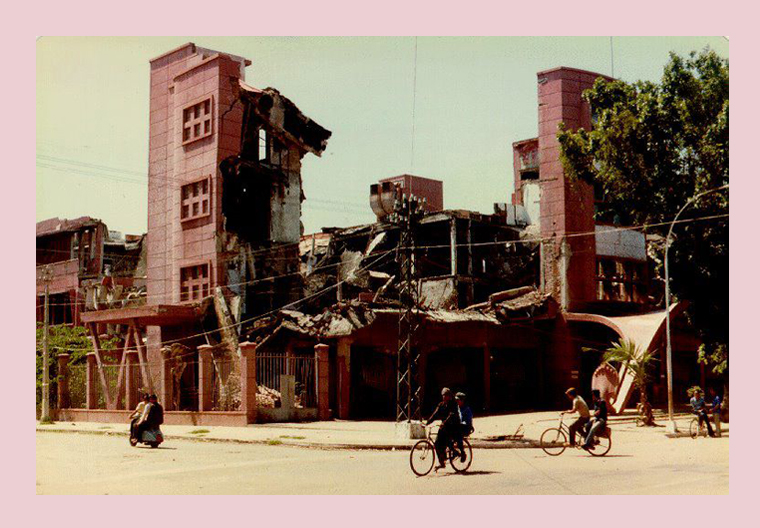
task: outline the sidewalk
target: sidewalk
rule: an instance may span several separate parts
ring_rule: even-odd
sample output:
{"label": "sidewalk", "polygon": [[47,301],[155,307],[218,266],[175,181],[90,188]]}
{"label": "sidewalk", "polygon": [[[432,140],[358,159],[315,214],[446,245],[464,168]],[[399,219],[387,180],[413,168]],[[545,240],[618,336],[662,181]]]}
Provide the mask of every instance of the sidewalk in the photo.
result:
{"label": "sidewalk", "polygon": [[[333,449],[370,449],[379,450],[408,449],[417,441],[395,437],[395,422],[367,421],[348,421],[336,420],[321,422],[266,424],[258,424],[241,427],[164,425],[162,429],[167,441],[175,439],[294,446],[308,448]],[[469,438],[473,448],[508,449],[513,448],[537,448],[542,431],[558,424],[558,412],[550,411],[479,417],[474,420],[476,432]],[[129,424],[108,424],[93,422],[57,422],[49,425],[37,424],[36,431],[115,435],[128,436]],[[624,415],[611,417],[610,424],[614,432],[647,434],[665,437],[665,427],[647,428],[636,428],[635,415],[630,412]],[[690,415],[680,415],[676,418],[680,429],[688,431]],[[513,436],[522,424],[521,439]],[[655,416],[661,425],[666,424],[662,416]],[[728,432],[728,424],[723,425],[724,434]]]}

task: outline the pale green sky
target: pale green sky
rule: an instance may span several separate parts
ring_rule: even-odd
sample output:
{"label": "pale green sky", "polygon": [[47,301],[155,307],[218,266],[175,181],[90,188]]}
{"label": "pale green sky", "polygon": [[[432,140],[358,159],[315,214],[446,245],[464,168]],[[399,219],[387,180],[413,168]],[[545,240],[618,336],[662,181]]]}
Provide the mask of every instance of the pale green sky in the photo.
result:
{"label": "pale green sky", "polygon": [[[443,180],[445,207],[491,212],[493,202],[508,202],[513,188],[511,142],[537,135],[536,72],[559,65],[611,74],[610,37],[551,37],[448,38],[422,37],[418,39],[414,164],[411,156],[414,56],[414,38],[188,37],[152,38],[43,38],[37,44],[37,219],[87,215],[102,219],[113,229],[135,234],[147,231],[147,190],[149,59],[186,42],[248,58],[253,62],[246,72],[247,83],[261,88],[274,86],[333,134],[322,158],[306,155],[302,172],[306,197],[303,220],[307,234],[326,226],[348,226],[375,220],[368,203],[369,185],[382,178],[408,172]],[[628,81],[659,78],[670,50],[682,54],[709,46],[727,58],[729,43],[722,37],[614,37],[614,76]]]}

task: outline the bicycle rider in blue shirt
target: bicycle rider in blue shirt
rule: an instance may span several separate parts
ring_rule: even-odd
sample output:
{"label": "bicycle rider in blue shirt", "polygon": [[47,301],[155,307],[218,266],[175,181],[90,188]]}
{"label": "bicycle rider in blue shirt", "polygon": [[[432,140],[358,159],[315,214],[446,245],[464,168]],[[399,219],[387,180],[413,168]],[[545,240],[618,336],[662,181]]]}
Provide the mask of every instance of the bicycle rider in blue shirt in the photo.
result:
{"label": "bicycle rider in blue shirt", "polygon": [[473,432],[473,415],[470,407],[466,405],[466,395],[461,392],[457,392],[455,397],[458,408],[459,426],[459,430],[456,437],[458,447],[461,454],[460,457],[463,463],[466,459],[466,455],[463,444],[463,438]]}

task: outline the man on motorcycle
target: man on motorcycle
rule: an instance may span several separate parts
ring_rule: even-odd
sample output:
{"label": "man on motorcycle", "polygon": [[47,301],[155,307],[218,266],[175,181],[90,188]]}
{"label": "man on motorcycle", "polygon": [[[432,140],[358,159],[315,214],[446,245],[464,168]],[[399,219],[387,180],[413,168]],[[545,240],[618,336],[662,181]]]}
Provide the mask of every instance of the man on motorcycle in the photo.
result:
{"label": "man on motorcycle", "polygon": [[151,394],[149,397],[149,401],[144,410],[142,415],[135,428],[135,436],[138,441],[142,441],[142,435],[144,431],[158,428],[163,422],[163,407],[158,403],[156,394]]}

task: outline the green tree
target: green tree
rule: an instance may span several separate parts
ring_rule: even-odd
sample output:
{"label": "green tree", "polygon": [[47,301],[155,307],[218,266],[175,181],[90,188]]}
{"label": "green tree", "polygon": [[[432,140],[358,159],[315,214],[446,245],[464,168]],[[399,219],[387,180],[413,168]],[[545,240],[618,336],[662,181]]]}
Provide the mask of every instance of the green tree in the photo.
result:
{"label": "green tree", "polygon": [[618,363],[626,366],[628,370],[632,375],[634,384],[639,390],[639,402],[638,409],[644,425],[655,425],[651,407],[648,401],[647,390],[648,384],[651,380],[651,369],[656,359],[655,352],[649,350],[643,351],[631,340],[623,340],[613,344],[604,352],[603,361],[610,363]]}
{"label": "green tree", "polygon": [[[598,221],[636,225],[669,223],[688,200],[702,192],[728,184],[729,142],[729,61],[708,49],[685,58],[672,53],[659,82],[606,82],[600,78],[583,96],[590,106],[594,126],[592,131],[562,129],[558,135],[563,165],[570,177],[592,182],[601,201],[596,213]],[[704,343],[700,358],[723,376],[728,389],[728,192],[717,192],[699,199],[680,217],[687,221],[675,227],[669,255],[672,291],[675,299],[690,301],[687,315]],[[661,278],[664,247],[663,242],[651,252],[657,273]],[[650,228],[649,233],[667,234],[668,225]]]}
{"label": "green tree", "polygon": [[[86,355],[94,349],[85,327],[62,325],[51,325],[49,329],[48,345],[50,357],[51,400],[55,403],[58,374],[56,356],[61,353],[70,353],[69,364],[74,365],[81,364],[86,361]],[[44,325],[38,321],[36,331],[36,380],[37,408],[41,406],[42,391],[43,355],[43,339]],[[101,340],[101,346],[103,350],[115,349],[119,341],[116,336]]]}

